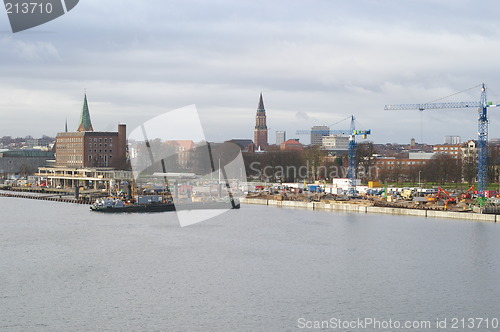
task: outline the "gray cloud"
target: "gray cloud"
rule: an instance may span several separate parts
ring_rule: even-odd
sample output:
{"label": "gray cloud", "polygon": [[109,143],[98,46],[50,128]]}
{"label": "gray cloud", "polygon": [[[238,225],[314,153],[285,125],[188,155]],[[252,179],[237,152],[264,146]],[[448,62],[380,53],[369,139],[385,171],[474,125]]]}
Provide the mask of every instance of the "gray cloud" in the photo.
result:
{"label": "gray cloud", "polygon": [[[494,13],[500,6],[494,1],[483,2],[481,8],[473,1],[423,1],[415,2],[387,1],[227,1],[110,1],[86,0],[61,18],[35,29],[13,35],[6,32],[0,34],[0,71],[0,111],[9,119],[19,117],[18,125],[14,126],[8,121],[0,122],[0,135],[54,134],[63,128],[65,116],[73,123],[77,123],[84,88],[88,89],[91,112],[97,128],[113,128],[117,122],[127,122],[131,127],[162,112],[195,103],[205,124],[208,139],[220,140],[253,136],[253,121],[259,93],[263,91],[270,125],[275,129],[286,130],[290,133],[319,124],[330,124],[353,113],[362,123],[373,130],[373,139],[382,142],[406,141],[420,135],[420,116],[417,110],[394,113],[382,111],[385,104],[427,102],[484,82],[491,84],[492,92],[499,91],[494,75],[498,69],[499,40],[500,32]],[[475,111],[429,111],[423,138],[430,142],[441,142],[444,135],[455,134],[474,139],[476,131]],[[500,136],[495,125],[500,117],[491,111],[490,137]],[[478,100],[478,90],[455,96],[455,100]],[[8,31],[8,23],[1,21],[0,30]],[[298,119],[294,116],[301,112],[311,117]],[[27,118],[30,125],[21,125]]]}

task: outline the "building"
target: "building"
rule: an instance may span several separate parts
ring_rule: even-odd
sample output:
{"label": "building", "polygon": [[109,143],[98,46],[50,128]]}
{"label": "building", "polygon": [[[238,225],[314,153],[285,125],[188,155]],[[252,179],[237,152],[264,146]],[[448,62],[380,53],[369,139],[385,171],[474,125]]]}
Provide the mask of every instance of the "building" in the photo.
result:
{"label": "building", "polygon": [[429,161],[428,159],[414,159],[406,158],[386,157],[382,157],[375,159],[375,167],[385,168],[391,170],[397,168],[402,168],[414,166],[422,166],[426,165]]}
{"label": "building", "polygon": [[50,144],[49,140],[41,138],[39,139],[27,139],[26,142],[26,147],[29,149],[40,148],[48,148]]}
{"label": "building", "polygon": [[443,144],[441,145],[435,145],[433,148],[433,152],[436,153],[444,153],[449,154],[454,158],[459,160],[462,156],[462,150],[464,146],[464,144]]}
{"label": "building", "polygon": [[451,145],[457,145],[461,143],[460,136],[445,136],[444,140],[444,144]]}
{"label": "building", "polygon": [[187,167],[190,161],[190,151],[196,148],[196,144],[191,140],[171,140],[164,142],[168,147],[173,148],[176,154],[177,158],[177,162],[179,166],[183,167]]}
{"label": "building", "polygon": [[33,174],[40,167],[47,166],[54,157],[54,154],[50,151],[23,149],[17,150],[8,150],[0,152],[0,176],[7,177],[18,175],[22,175]]}
{"label": "building", "polygon": [[252,140],[248,139],[232,139],[228,141],[225,141],[231,143],[238,145],[240,148],[242,152],[246,152],[253,151],[254,143]]}
{"label": "building", "polygon": [[254,131],[254,142],[257,148],[264,149],[268,146],[268,130],[266,120],[266,113],[263,101],[262,93],[261,92],[257,111],[256,112],[256,123]]}
{"label": "building", "polygon": [[123,181],[131,182],[133,177],[132,172],[107,168],[86,168],[56,167],[40,167],[37,174],[40,179],[45,182],[47,187],[52,188],[68,188],[83,187],[89,189],[104,189],[107,191],[114,189],[115,190],[120,187]]}
{"label": "building", "polygon": [[461,155],[462,159],[464,159],[477,160],[478,156],[478,154],[477,141],[473,140],[470,140],[464,144],[461,150]]}
{"label": "building", "polygon": [[430,160],[435,154],[436,153],[431,153],[420,151],[418,152],[409,152],[409,156],[408,159],[413,160]]}
{"label": "building", "polygon": [[322,141],[321,148],[325,150],[332,151],[347,151],[348,149],[349,141],[349,137],[336,135],[327,135],[329,136],[324,136],[322,137]]}
{"label": "building", "polygon": [[126,163],[126,125],[120,124],[117,132],[97,132],[93,130],[86,95],[85,96],[80,119],[80,123],[76,132],[62,132],[57,134],[56,139],[56,166],[61,167],[83,168],[92,167],[100,167],[123,168]]}
{"label": "building", "polygon": [[327,136],[330,135],[330,130],[328,126],[313,126],[311,129],[311,145],[321,146],[323,143],[323,136]]}
{"label": "building", "polygon": [[280,150],[283,151],[298,151],[303,150],[303,146],[299,141],[298,139],[290,139],[280,144]]}
{"label": "building", "polygon": [[280,144],[286,141],[286,132],[284,131],[276,131],[276,145],[280,146]]}

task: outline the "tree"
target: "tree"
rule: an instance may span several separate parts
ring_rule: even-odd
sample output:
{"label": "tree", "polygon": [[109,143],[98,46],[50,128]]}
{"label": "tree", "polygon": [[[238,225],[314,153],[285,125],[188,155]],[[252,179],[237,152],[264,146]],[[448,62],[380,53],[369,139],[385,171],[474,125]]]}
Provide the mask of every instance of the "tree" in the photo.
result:
{"label": "tree", "polygon": [[450,155],[445,153],[436,153],[431,159],[427,166],[430,170],[429,174],[432,174],[432,180],[441,184],[445,184],[447,182],[456,182],[460,177],[460,171],[458,159],[454,158]]}

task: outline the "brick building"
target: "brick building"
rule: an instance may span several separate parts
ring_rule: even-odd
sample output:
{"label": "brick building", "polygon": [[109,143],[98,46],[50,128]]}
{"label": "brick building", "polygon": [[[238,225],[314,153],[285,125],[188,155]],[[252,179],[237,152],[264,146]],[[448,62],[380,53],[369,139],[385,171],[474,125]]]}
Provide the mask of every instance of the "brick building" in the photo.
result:
{"label": "brick building", "polygon": [[56,137],[56,148],[55,152],[56,158],[56,166],[61,167],[83,168],[94,167],[101,167],[120,168],[124,167],[126,160],[126,125],[120,124],[117,132],[97,132],[93,130],[86,95],[85,95],[79,127],[76,132],[66,132],[58,133]]}

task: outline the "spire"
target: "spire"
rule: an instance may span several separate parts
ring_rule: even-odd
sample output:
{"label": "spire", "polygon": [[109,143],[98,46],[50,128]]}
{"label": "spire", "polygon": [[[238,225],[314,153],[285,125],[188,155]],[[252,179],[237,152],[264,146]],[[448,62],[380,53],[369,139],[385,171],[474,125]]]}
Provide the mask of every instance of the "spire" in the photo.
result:
{"label": "spire", "polygon": [[262,93],[260,93],[260,98],[258,108],[258,110],[262,110],[261,111],[265,110],[263,100]]}
{"label": "spire", "polygon": [[88,106],[86,93],[85,93],[83,106],[81,114],[80,124],[77,130],[78,132],[87,131],[94,131],[91,122],[91,120]]}
{"label": "spire", "polygon": [[65,126],[65,132],[68,132],[68,126],[67,119],[66,117]]}

